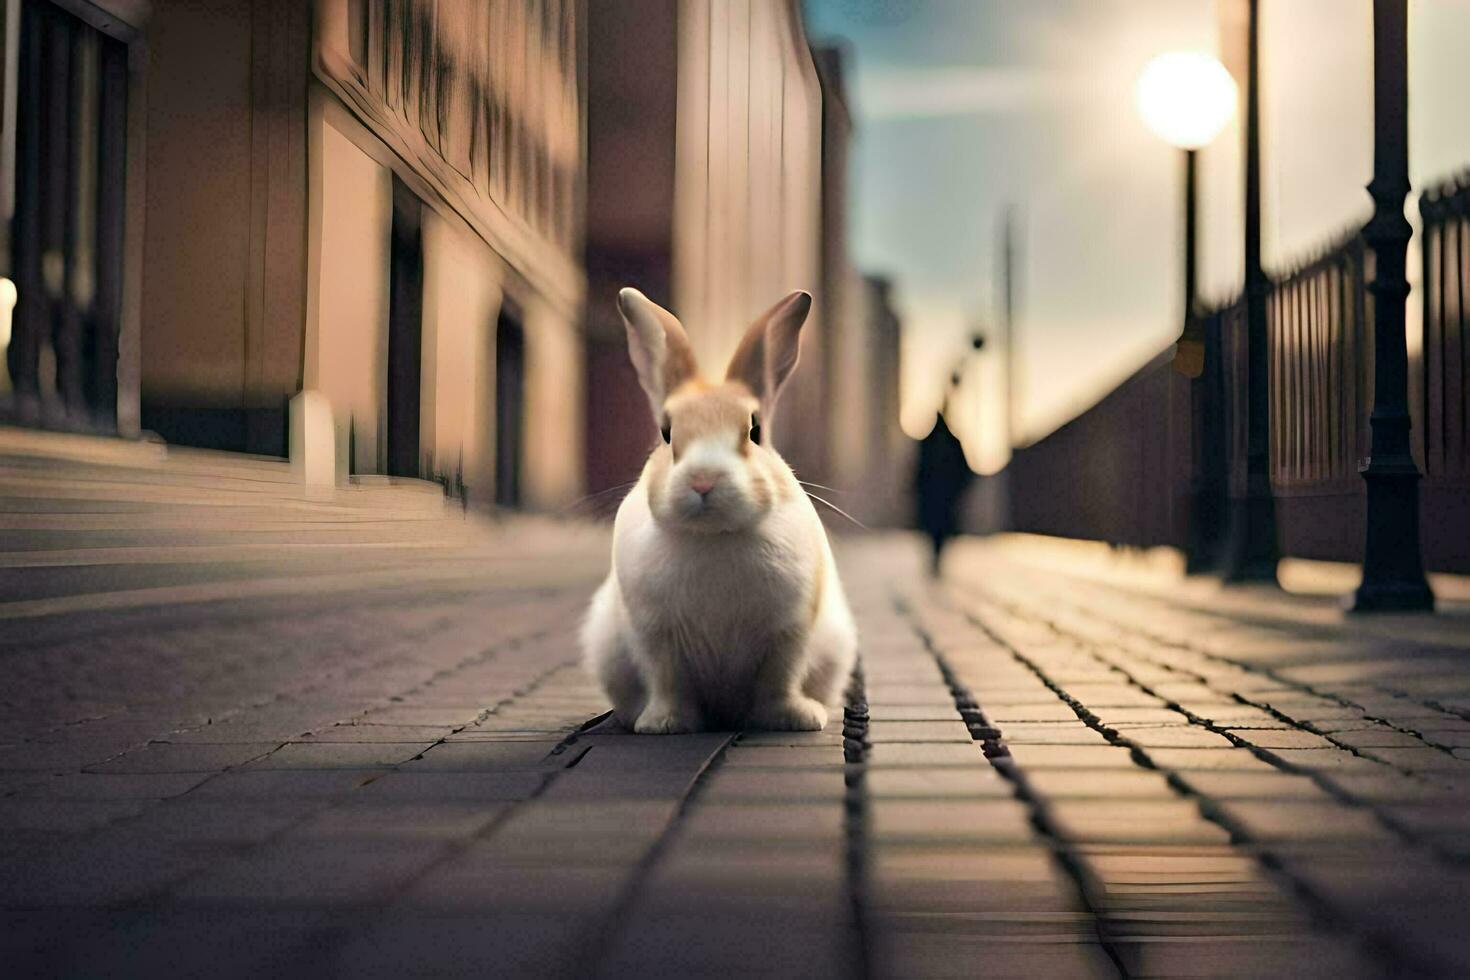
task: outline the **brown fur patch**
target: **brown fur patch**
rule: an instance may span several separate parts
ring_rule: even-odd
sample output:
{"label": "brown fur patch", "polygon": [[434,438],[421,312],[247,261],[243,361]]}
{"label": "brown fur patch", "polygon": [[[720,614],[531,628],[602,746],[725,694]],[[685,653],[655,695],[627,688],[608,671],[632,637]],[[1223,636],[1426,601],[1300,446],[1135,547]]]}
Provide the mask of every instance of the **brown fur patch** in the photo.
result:
{"label": "brown fur patch", "polygon": [[673,455],[677,461],[683,447],[699,439],[711,436],[728,435],[736,439],[743,451],[747,446],[751,420],[759,405],[743,385],[727,384],[712,385],[697,378],[680,386],[664,403],[671,424]]}

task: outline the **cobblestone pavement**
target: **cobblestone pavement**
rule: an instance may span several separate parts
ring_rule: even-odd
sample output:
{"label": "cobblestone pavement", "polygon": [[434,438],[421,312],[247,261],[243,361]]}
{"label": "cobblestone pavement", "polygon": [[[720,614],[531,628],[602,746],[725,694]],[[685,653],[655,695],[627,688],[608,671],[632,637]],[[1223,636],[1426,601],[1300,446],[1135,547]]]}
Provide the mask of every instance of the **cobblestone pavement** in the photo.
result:
{"label": "cobblestone pavement", "polygon": [[11,975],[832,976],[1421,976],[1469,972],[1470,630],[1461,610],[1435,620],[1344,621],[1315,600],[1163,589],[1070,565],[1026,544],[964,543],[942,588],[923,581],[916,546],[904,537],[848,538],[838,548],[864,638],[847,712],[822,733],[634,737],[608,728],[603,700],[578,669],[572,637],[581,607],[606,563],[606,532],[548,521],[478,522],[412,483],[303,497],[277,463],[178,453],[97,463],[0,457],[0,961]]}

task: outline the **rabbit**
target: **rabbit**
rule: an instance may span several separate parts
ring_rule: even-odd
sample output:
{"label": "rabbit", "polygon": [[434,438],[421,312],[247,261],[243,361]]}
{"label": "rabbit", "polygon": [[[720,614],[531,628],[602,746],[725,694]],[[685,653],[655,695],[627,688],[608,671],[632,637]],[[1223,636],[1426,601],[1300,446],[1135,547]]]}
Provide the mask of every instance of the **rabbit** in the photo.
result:
{"label": "rabbit", "polygon": [[813,303],[809,293],[793,292],[755,321],[742,338],[721,382],[701,378],[686,332],[678,319],[631,287],[618,297],[632,362],[663,436],[615,516],[611,569],[592,600],[580,634],[586,666],[603,688],[620,723],[642,734],[738,729],[813,731],[822,729],[854,666],[858,638],[824,526],[789,466],[770,445],[769,425],[781,389],[798,362],[800,331]]}

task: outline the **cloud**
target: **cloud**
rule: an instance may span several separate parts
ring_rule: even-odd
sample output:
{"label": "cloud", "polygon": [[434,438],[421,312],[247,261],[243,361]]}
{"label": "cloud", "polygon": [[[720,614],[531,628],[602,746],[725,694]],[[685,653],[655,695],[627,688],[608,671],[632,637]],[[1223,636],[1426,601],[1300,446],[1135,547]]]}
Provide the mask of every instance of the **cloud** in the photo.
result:
{"label": "cloud", "polygon": [[1018,68],[985,68],[965,66],[937,68],[877,68],[860,70],[856,83],[857,109],[864,118],[874,120],[935,118],[966,115],[1007,114],[1033,110],[1041,103],[1050,103],[1065,99],[1076,91],[1076,87],[1054,73]]}

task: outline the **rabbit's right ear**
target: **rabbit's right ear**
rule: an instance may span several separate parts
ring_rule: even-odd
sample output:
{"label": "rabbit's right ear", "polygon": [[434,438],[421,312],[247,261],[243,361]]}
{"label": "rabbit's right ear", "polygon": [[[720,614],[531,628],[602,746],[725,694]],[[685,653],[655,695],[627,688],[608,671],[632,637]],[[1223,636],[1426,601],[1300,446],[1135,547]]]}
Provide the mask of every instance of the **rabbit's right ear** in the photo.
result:
{"label": "rabbit's right ear", "polygon": [[650,402],[655,418],[660,417],[666,397],[685,382],[697,376],[697,369],[692,349],[683,327],[673,314],[651,301],[637,289],[626,287],[619,291],[618,304],[627,330],[630,358]]}

